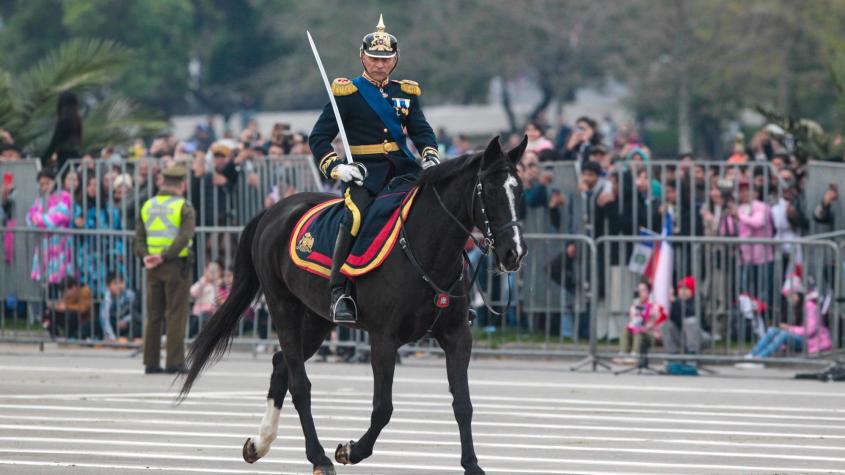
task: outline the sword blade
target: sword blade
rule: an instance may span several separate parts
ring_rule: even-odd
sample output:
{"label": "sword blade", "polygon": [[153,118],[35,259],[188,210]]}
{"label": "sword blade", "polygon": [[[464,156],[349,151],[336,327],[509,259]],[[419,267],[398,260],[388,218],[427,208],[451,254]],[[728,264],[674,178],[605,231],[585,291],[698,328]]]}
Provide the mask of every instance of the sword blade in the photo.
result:
{"label": "sword blade", "polygon": [[339,132],[343,145],[345,153],[345,159],[348,164],[352,164],[352,156],[349,144],[345,130],[334,95],[333,95],[329,81],[318,51],[314,41],[309,31],[306,32],[310,46],[316,61],[334,113]]}

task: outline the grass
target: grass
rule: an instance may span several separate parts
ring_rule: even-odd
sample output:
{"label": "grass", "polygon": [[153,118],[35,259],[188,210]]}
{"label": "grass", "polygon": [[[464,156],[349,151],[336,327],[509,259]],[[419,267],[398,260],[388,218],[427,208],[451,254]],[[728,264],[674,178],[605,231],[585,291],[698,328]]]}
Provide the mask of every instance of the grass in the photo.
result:
{"label": "grass", "polygon": [[7,332],[39,332],[44,330],[40,324],[34,323],[27,325],[27,320],[25,316],[14,318],[16,317],[5,316],[0,322],[0,333]]}
{"label": "grass", "polygon": [[555,335],[549,335],[548,339],[543,331],[531,331],[523,329],[507,328],[496,327],[496,331],[491,333],[487,332],[482,328],[475,328],[473,332],[473,338],[477,345],[488,347],[494,349],[512,347],[519,347],[525,345],[532,345],[545,344],[558,346],[559,345],[587,344],[587,341],[576,341],[570,338],[562,339]]}

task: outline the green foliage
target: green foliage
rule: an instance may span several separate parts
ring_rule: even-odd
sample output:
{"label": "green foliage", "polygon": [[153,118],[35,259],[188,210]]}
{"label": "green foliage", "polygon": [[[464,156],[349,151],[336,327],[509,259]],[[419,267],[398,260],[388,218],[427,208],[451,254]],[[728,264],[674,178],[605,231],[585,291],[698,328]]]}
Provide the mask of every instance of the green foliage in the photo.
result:
{"label": "green foliage", "polygon": [[137,135],[162,129],[167,124],[153,119],[151,114],[142,110],[132,102],[111,91],[106,99],[99,98],[105,90],[124,71],[133,56],[125,48],[111,41],[95,40],[72,40],[60,46],[27,70],[16,76],[0,69],[0,123],[21,144],[31,153],[39,153],[49,141],[54,127],[58,94],[65,90],[73,90],[82,98],[84,127],[83,146],[87,149],[97,149],[106,145],[116,145],[127,143]]}
{"label": "green foliage", "polygon": [[187,92],[188,72],[187,66],[191,49],[194,12],[192,3],[188,0],[64,0],[63,5],[64,13],[63,24],[68,36],[76,38],[101,38],[115,41],[129,48],[135,54],[132,63],[127,66],[115,85],[115,89],[145,104],[170,113],[183,99]]}
{"label": "green foliage", "polygon": [[770,122],[779,125],[795,139],[795,155],[801,163],[805,163],[811,160],[824,160],[841,161],[845,150],[845,144],[835,136],[825,133],[824,129],[816,122],[808,119],[801,119],[790,116],[784,116],[760,106],[754,108]]}
{"label": "green foliage", "polygon": [[0,3],[0,18],[3,26],[0,31],[0,67],[13,71],[18,71],[28,68],[67,38],[62,25],[62,0],[10,0]]}
{"label": "green foliage", "polygon": [[[389,30],[399,36],[401,56],[395,76],[421,81],[425,104],[487,102],[492,78],[538,84],[542,95],[536,106],[542,108],[557,100],[570,100],[577,87],[604,85],[610,78],[627,85],[634,114],[689,136],[698,150],[714,155],[726,123],[754,104],[797,117],[812,117],[829,129],[841,127],[845,114],[845,38],[845,3],[841,0],[798,2],[791,0],[524,0],[378,1],[212,0],[10,0],[0,3],[0,66],[17,76],[67,38],[104,38],[125,45],[135,55],[111,89],[165,113],[210,111],[227,114],[242,108],[277,109],[317,108],[326,100],[303,32],[308,28],[314,36],[330,76],[353,76],[362,70],[357,52],[362,36],[373,29],[381,12]],[[190,78],[187,67],[192,60],[201,65],[199,78]]]}

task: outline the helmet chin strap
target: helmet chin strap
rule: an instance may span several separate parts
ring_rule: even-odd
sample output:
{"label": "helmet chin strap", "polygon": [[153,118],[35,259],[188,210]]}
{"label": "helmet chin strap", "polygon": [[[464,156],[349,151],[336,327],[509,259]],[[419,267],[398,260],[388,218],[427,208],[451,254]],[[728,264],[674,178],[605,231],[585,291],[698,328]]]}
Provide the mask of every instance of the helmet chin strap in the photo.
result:
{"label": "helmet chin strap", "polygon": [[[361,49],[359,52],[359,58],[361,62],[362,66],[364,70],[367,74],[371,74],[370,73],[367,69],[363,61],[363,57],[365,53]],[[395,58],[396,58],[396,62],[394,64],[393,68],[389,71],[388,76],[388,77],[391,75],[398,65],[399,59],[399,52],[397,51]]]}

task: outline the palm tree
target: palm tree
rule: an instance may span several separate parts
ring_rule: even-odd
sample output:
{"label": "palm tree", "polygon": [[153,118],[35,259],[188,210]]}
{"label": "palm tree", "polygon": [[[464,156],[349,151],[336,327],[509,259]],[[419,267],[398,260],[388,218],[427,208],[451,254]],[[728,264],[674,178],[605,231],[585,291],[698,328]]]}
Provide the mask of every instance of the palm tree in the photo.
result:
{"label": "palm tree", "polygon": [[28,70],[17,76],[0,68],[0,126],[10,132],[17,142],[30,154],[38,154],[50,140],[55,120],[57,97],[63,90],[72,90],[78,94],[82,103],[81,111],[84,125],[83,150],[96,150],[103,147],[127,144],[136,137],[152,134],[166,127],[166,123],[126,98],[109,90],[109,85],[113,83],[125,69],[132,59],[131,52],[115,42],[95,39],[77,39],[66,42],[50,53]]}

